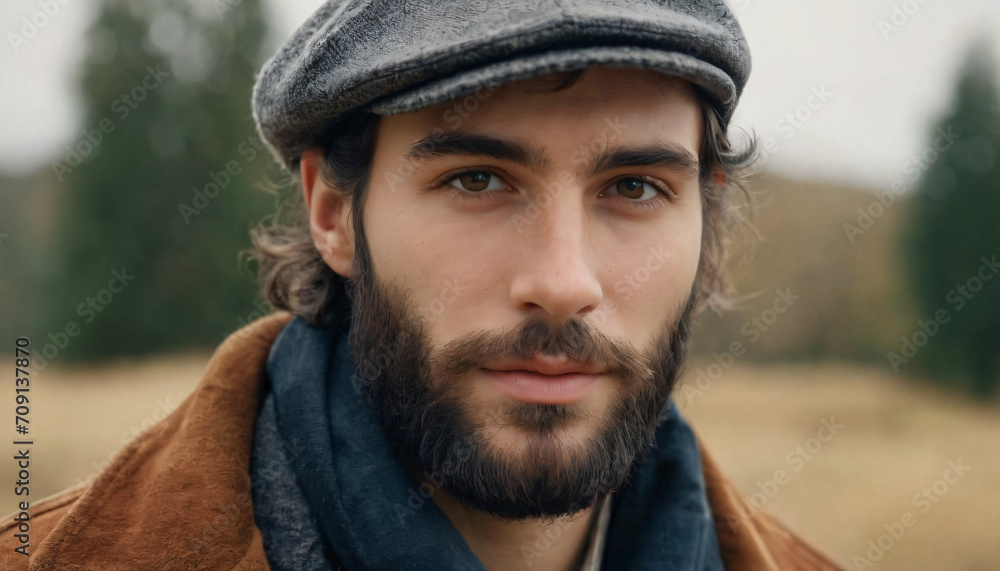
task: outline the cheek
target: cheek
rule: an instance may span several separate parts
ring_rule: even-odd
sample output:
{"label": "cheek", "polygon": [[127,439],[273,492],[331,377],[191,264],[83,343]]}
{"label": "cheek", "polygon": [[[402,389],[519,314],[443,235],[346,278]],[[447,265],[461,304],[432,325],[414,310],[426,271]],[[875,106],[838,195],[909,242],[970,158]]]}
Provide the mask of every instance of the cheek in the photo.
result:
{"label": "cheek", "polygon": [[665,319],[675,319],[682,310],[690,294],[696,275],[701,253],[702,223],[699,210],[681,212],[663,231],[634,237],[621,247],[604,255],[607,261],[605,277],[602,281],[604,313],[601,319],[608,320],[607,332],[636,340],[651,337],[659,333]]}
{"label": "cheek", "polygon": [[500,325],[488,323],[487,303],[497,298],[485,299],[484,292],[502,291],[504,286],[502,276],[510,251],[504,247],[505,241],[496,239],[491,224],[480,218],[451,216],[431,200],[409,199],[406,193],[379,192],[373,194],[365,209],[364,222],[373,264],[380,282],[394,281],[409,290],[415,312],[427,321],[428,332],[433,339],[451,339],[470,327],[485,328]]}

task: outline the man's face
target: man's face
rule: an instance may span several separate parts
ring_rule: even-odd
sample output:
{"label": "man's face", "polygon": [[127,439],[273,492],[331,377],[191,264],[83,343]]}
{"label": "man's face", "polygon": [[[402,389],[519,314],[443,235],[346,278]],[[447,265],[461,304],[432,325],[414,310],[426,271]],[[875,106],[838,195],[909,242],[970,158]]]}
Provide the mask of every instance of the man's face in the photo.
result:
{"label": "man's face", "polygon": [[443,489],[472,506],[505,517],[553,516],[580,510],[621,485],[641,457],[676,378],[687,334],[692,287],[699,262],[702,226],[697,160],[703,118],[691,85],[647,70],[591,67],[569,88],[553,92],[553,82],[526,80],[479,91],[480,95],[381,119],[364,207],[363,226],[371,258],[355,265],[352,331],[355,358],[389,436],[412,471],[440,481]]}

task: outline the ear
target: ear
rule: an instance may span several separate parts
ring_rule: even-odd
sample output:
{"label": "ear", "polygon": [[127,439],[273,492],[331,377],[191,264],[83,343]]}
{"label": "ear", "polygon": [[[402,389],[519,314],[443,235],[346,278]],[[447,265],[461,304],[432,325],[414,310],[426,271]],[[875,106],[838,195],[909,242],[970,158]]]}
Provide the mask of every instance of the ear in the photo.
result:
{"label": "ear", "polygon": [[345,195],[339,190],[329,185],[320,174],[320,165],[324,158],[321,148],[313,147],[304,151],[300,159],[300,175],[311,235],[316,248],[329,267],[343,277],[349,279],[353,279],[354,241],[353,221],[351,214],[351,197]]}

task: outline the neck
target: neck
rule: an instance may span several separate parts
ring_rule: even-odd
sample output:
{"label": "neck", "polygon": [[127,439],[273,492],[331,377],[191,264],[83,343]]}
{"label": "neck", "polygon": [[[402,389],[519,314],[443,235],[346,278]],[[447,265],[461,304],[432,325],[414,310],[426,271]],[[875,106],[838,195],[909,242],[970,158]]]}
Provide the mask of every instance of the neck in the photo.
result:
{"label": "neck", "polygon": [[488,513],[470,508],[439,488],[432,497],[435,503],[449,519],[465,540],[471,550],[489,571],[500,571],[528,569],[541,569],[561,571],[576,571],[583,563],[589,543],[590,533],[601,504],[572,515],[550,520],[502,520]]}

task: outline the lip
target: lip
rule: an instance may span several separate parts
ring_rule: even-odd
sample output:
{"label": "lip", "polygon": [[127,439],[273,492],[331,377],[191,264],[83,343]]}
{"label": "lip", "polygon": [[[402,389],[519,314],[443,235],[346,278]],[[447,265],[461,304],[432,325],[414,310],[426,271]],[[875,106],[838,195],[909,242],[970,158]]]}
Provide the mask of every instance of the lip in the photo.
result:
{"label": "lip", "polygon": [[577,361],[564,356],[535,355],[532,359],[505,359],[489,365],[486,369],[497,371],[529,371],[552,376],[570,373],[591,374],[602,374],[606,372],[606,368],[594,363]]}
{"label": "lip", "polygon": [[525,402],[540,404],[568,404],[580,401],[590,392],[601,376],[596,374],[569,373],[558,375],[547,375],[530,371],[500,371],[488,369],[482,369],[490,383],[496,391],[509,397]]}
{"label": "lip", "polygon": [[541,404],[568,404],[580,401],[588,395],[606,371],[597,365],[559,357],[537,356],[529,360],[506,360],[481,369],[494,389],[500,393],[520,401]]}

